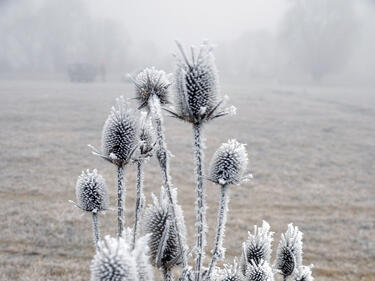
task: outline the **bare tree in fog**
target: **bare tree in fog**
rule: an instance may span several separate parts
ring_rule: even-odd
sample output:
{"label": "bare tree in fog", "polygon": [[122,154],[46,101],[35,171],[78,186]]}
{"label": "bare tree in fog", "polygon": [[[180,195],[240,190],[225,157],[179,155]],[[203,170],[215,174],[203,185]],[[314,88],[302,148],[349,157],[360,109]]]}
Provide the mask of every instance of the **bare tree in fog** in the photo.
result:
{"label": "bare tree in fog", "polygon": [[290,9],[285,16],[281,28],[280,37],[281,43],[290,57],[290,62],[310,74],[315,81],[318,81],[327,74],[335,72],[347,63],[351,55],[356,42],[357,25],[354,1],[350,0],[294,0]]}

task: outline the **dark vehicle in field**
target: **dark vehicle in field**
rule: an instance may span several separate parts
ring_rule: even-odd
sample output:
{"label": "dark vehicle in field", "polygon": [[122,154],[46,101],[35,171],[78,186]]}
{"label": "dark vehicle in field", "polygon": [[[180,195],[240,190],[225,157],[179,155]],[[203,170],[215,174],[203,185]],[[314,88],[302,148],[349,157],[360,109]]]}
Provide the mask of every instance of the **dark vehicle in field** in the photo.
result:
{"label": "dark vehicle in field", "polygon": [[95,81],[95,79],[98,73],[98,70],[96,66],[88,63],[76,63],[68,65],[68,73],[69,77],[72,82],[90,82]]}

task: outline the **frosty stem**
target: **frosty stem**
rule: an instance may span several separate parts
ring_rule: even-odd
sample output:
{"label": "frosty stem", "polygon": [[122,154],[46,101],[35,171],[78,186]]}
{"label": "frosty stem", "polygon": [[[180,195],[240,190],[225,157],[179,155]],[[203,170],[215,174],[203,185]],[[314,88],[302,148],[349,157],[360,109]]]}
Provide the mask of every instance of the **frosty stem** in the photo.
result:
{"label": "frosty stem", "polygon": [[149,101],[149,104],[152,117],[154,119],[156,126],[157,137],[158,145],[157,156],[161,169],[161,173],[163,184],[166,190],[170,204],[171,213],[173,224],[177,234],[177,242],[181,252],[182,264],[183,268],[186,268],[187,264],[186,259],[185,250],[182,243],[181,233],[179,230],[176,214],[176,208],[175,203],[173,199],[171,187],[171,179],[169,173],[169,164],[168,157],[169,157],[166,144],[165,139],[162,122],[162,116],[160,110],[160,105],[159,101],[156,96],[152,96]]}
{"label": "frosty stem", "polygon": [[173,274],[171,270],[172,269],[163,269],[163,277],[164,281],[173,281]]}
{"label": "frosty stem", "polygon": [[215,245],[213,250],[212,251],[213,256],[210,264],[207,276],[207,280],[209,280],[213,269],[216,265],[217,261],[222,258],[223,258],[224,253],[222,247],[226,221],[227,215],[229,198],[228,191],[228,186],[226,185],[222,185],[221,188],[221,192],[220,203],[218,213],[218,220],[217,231],[215,239]]}
{"label": "frosty stem", "polygon": [[135,243],[137,234],[140,217],[144,203],[143,205],[143,181],[144,177],[143,168],[143,160],[142,162],[141,160],[137,162],[137,177],[136,196],[135,217],[134,223],[133,240],[133,248],[135,247]]}
{"label": "frosty stem", "polygon": [[118,178],[117,176],[118,184],[118,194],[117,192],[118,198],[117,202],[118,208],[118,237],[121,237],[122,235],[124,223],[124,218],[123,220],[124,215],[123,208],[123,203],[124,183],[124,167],[123,165],[119,165],[118,168]]}
{"label": "frosty stem", "polygon": [[195,269],[195,279],[196,281],[200,280],[202,263],[205,237],[204,238],[205,230],[205,195],[203,187],[202,162],[203,161],[201,137],[201,130],[202,126],[199,124],[193,124],[194,138],[194,158],[195,164],[196,186],[197,197],[196,210],[196,215],[197,237],[197,245],[196,243],[197,253]]}
{"label": "frosty stem", "polygon": [[93,233],[94,243],[97,250],[98,248],[98,242],[100,238],[100,234],[98,226],[98,213],[96,212],[92,212],[92,217],[93,229]]}

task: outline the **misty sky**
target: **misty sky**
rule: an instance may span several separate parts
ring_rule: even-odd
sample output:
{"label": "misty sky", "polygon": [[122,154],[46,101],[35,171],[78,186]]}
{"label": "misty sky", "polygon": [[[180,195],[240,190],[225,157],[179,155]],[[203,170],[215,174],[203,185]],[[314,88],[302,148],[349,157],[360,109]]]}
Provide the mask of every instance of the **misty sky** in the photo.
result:
{"label": "misty sky", "polygon": [[99,0],[89,0],[91,10],[95,16],[114,19],[118,20],[124,23],[130,36],[136,40],[151,40],[161,47],[169,49],[175,46],[173,40],[178,39],[189,44],[198,44],[204,39],[208,39],[212,42],[218,43],[223,40],[233,40],[237,38],[244,32],[250,30],[257,30],[261,29],[274,30],[283,16],[288,6],[286,0],[238,0],[226,1],[204,0],[206,1],[196,0],[183,1],[177,0],[163,0],[159,1],[145,0],[128,0],[124,1],[120,0],[105,1]]}

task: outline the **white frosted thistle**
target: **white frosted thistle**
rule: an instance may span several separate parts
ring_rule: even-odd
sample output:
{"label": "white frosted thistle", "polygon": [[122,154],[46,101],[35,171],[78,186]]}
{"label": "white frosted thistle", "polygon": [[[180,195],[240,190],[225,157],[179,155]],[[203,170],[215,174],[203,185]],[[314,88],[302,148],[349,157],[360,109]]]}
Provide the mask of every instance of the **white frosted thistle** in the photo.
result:
{"label": "white frosted thistle", "polygon": [[248,265],[246,273],[245,280],[250,281],[274,281],[274,275],[270,266],[268,262],[266,261],[262,261],[258,264],[256,264],[253,259],[252,262]]}
{"label": "white frosted thistle", "polygon": [[311,266],[299,266],[295,271],[291,277],[291,280],[294,281],[312,281],[314,280],[311,269],[313,268],[313,265],[309,265]]}
{"label": "white frosted thistle", "polygon": [[236,260],[235,259],[233,264],[224,264],[224,269],[215,268],[211,277],[206,280],[219,281],[245,281],[245,280],[239,269],[238,264]]}
{"label": "white frosted thistle", "polygon": [[258,265],[260,264],[262,260],[270,263],[271,253],[272,251],[271,246],[273,239],[273,232],[270,232],[270,228],[269,224],[263,220],[262,227],[254,226],[254,233],[248,232],[248,237],[247,241],[243,243],[243,251],[241,259],[241,268],[244,274],[246,273],[247,265],[251,263],[251,261]]}
{"label": "white frosted thistle", "polygon": [[109,202],[106,183],[103,177],[99,174],[98,174],[96,168],[92,171],[88,170],[82,172],[78,179],[76,185],[76,193],[77,201],[76,205],[83,210],[89,212],[94,212],[103,211],[108,209]]}
{"label": "white frosted thistle", "polygon": [[146,68],[137,75],[135,79],[131,78],[133,82],[136,87],[136,98],[139,103],[139,109],[144,108],[144,107],[148,108],[149,98],[154,95],[158,98],[161,105],[164,105],[168,103],[168,89],[171,84],[170,79],[170,75],[167,75],[164,71],[155,69],[155,67],[149,67],[151,68]]}
{"label": "white frosted thistle", "polygon": [[294,227],[292,223],[288,225],[288,231],[281,235],[281,239],[278,246],[276,256],[275,267],[280,273],[285,278],[289,276],[293,273],[295,269],[302,265],[302,240],[303,232],[299,231],[298,226]]}
{"label": "white frosted thistle", "polygon": [[111,112],[104,125],[102,135],[102,155],[96,151],[92,152],[119,166],[122,166],[128,163],[131,157],[138,145],[138,118],[133,110],[128,107],[125,98],[121,97],[116,100],[117,107],[112,107]]}
{"label": "white frosted thistle", "polygon": [[130,250],[130,245],[122,238],[112,238],[107,236],[102,240],[98,242],[98,249],[91,263],[91,281],[135,281],[139,280],[137,275],[136,260]]}
{"label": "white frosted thistle", "polygon": [[239,184],[247,178],[244,175],[246,171],[248,163],[248,158],[246,150],[245,145],[240,143],[233,139],[226,143],[222,144],[219,148],[215,153],[211,161],[209,174],[208,176],[209,180],[221,185],[230,184]]}
{"label": "white frosted thistle", "polygon": [[[175,265],[181,263],[181,259],[182,251],[179,246],[177,233],[172,222],[172,218],[170,212],[170,207],[169,200],[163,187],[162,189],[159,201],[153,194],[153,204],[148,205],[145,211],[142,224],[143,234],[151,234],[148,243],[150,249],[151,263],[158,268],[162,268],[165,271],[170,269]],[[179,223],[179,231],[185,232],[183,225]]]}
{"label": "white frosted thistle", "polygon": [[220,108],[222,101],[219,91],[218,82],[218,76],[214,57],[212,53],[212,46],[205,43],[197,50],[191,46],[191,59],[188,58],[180,43],[176,42],[183,58],[177,60],[177,68],[175,76],[177,96],[176,94],[175,108],[176,112],[168,110],[173,116],[188,122],[195,124],[200,124],[204,122],[227,114],[228,112]]}

